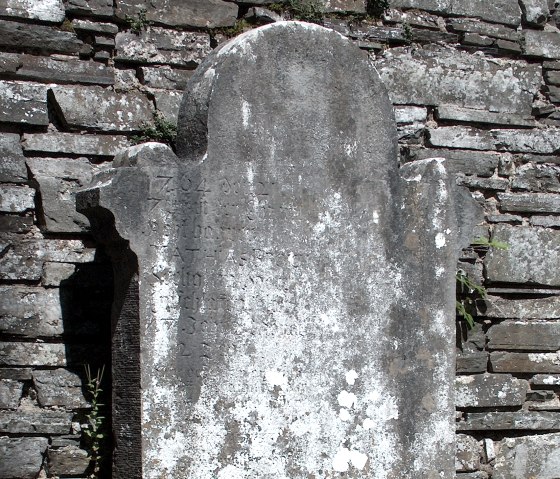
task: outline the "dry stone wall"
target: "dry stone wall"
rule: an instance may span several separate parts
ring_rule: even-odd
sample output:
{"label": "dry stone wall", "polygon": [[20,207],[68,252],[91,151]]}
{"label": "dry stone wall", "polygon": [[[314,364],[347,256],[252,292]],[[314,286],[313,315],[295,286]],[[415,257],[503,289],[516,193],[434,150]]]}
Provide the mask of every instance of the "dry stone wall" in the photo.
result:
{"label": "dry stone wall", "polygon": [[110,165],[115,154],[132,143],[135,136],[162,138],[175,120],[184,87],[197,65],[229,36],[256,25],[297,15],[318,21],[348,37],[369,53],[390,93],[398,120],[401,163],[433,157],[447,157],[459,183],[468,187],[481,206],[480,220],[471,238],[506,242],[508,250],[477,244],[464,251],[457,267],[488,291],[487,301],[477,301],[474,329],[459,321],[457,341],[457,478],[553,478],[560,476],[560,277],[558,272],[560,239],[560,9],[556,0],[461,1],[457,0],[390,0],[388,8],[377,17],[383,2],[354,0],[327,0],[321,9],[298,8],[314,2],[195,0],[130,1],[126,0],[0,0],[0,400],[0,479],[44,477],[83,477],[91,471],[84,431],[92,401],[85,388],[84,363],[96,368],[109,363],[110,313],[112,294],[111,265],[88,233],[88,220],[74,210],[74,193],[98,171]]}

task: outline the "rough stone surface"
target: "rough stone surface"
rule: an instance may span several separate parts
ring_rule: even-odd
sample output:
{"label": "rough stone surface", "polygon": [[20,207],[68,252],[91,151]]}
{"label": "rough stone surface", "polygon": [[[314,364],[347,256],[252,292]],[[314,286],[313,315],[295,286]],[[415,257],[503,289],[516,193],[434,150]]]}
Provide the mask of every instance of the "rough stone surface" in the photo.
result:
{"label": "rough stone surface", "polygon": [[520,226],[496,225],[491,239],[509,244],[508,250],[500,250],[492,247],[487,256],[486,266],[488,279],[493,282],[520,283],[531,283],[552,286],[560,286],[560,271],[557,267],[560,261],[560,231]]}
{"label": "rough stone surface", "polygon": [[60,476],[67,476],[71,475],[80,476],[85,473],[90,463],[88,452],[78,447],[72,445],[59,448],[50,448],[48,452],[48,464],[49,474]]}
{"label": "rough stone surface", "polygon": [[437,147],[456,148],[460,148],[478,150],[491,150],[495,149],[495,141],[491,131],[474,129],[474,128],[458,126],[452,126],[448,127],[442,127],[428,130],[429,138],[431,144]]}
{"label": "rough stone surface", "polygon": [[63,367],[67,365],[65,345],[60,343],[29,343],[11,342],[7,341],[0,344],[0,366],[44,366]]}
{"label": "rough stone surface", "polygon": [[487,371],[488,357],[488,353],[482,351],[478,352],[470,352],[458,352],[456,360],[456,371],[460,374],[468,374],[483,373]]}
{"label": "rough stone surface", "polygon": [[498,198],[501,211],[531,213],[560,213],[560,195],[556,195],[537,193],[499,193]]}
{"label": "rough stone surface", "polygon": [[462,431],[487,430],[546,430],[550,431],[555,430],[560,430],[560,415],[553,412],[532,412],[521,411],[517,412],[500,412],[478,413],[467,413],[466,421],[457,423],[457,430]]}
{"label": "rough stone surface", "polygon": [[540,86],[541,76],[540,67],[514,61],[496,60],[491,61],[482,57],[442,47],[426,49],[395,48],[374,63],[389,91],[393,103],[401,104],[434,105],[446,104],[469,108],[512,113],[524,116],[531,113],[533,98]]}
{"label": "rough stone surface", "polygon": [[491,371],[499,373],[560,373],[560,353],[524,353],[502,352],[491,352],[490,357]]}
{"label": "rough stone surface", "polygon": [[440,157],[445,158],[450,169],[454,174],[463,173],[467,175],[476,175],[484,177],[492,176],[498,167],[501,155],[494,153],[490,153],[467,150],[443,149],[424,149],[410,150],[410,160],[421,160],[433,157]]}
{"label": "rough stone surface", "polygon": [[456,396],[455,403],[457,407],[465,408],[515,406],[521,406],[525,400],[525,398],[528,388],[528,382],[524,380],[514,378],[510,375],[504,374],[483,374],[481,375],[459,376],[456,379]]}
{"label": "rough stone surface", "polygon": [[[118,233],[139,256],[140,333],[142,344],[162,345],[141,349],[143,469],[149,477],[188,475],[303,477],[346,473],[346,477],[453,475],[453,382],[454,278],[457,248],[450,180],[440,159],[405,165],[397,176],[396,134],[391,106],[377,75],[360,51],[337,33],[312,25],[284,21],[245,33],[212,55],[193,78],[180,115],[178,147],[182,161],[151,143],[133,149],[115,159],[115,170],[101,174],[93,186],[78,196],[79,209],[92,216],[103,207],[113,212]],[[390,336],[391,345],[378,341]]]}
{"label": "rough stone surface", "polygon": [[456,471],[473,471],[479,469],[480,462],[481,448],[478,441],[471,436],[463,434],[458,434],[456,437],[456,456],[455,467]]}
{"label": "rough stone surface", "polygon": [[171,123],[176,124],[180,106],[183,95],[183,92],[179,91],[154,91],[153,92],[156,108],[160,112],[162,113],[164,118]]}
{"label": "rough stone surface", "polygon": [[19,381],[10,379],[0,379],[0,409],[17,409],[22,395],[23,383]]}
{"label": "rough stone surface", "polygon": [[68,280],[76,271],[76,265],[67,263],[46,262],[43,267],[42,286],[54,286],[59,287],[62,282]]}
{"label": "rough stone surface", "polygon": [[71,429],[72,413],[45,410],[29,411],[17,410],[19,411],[0,411],[0,433],[17,434],[23,434],[27,433],[38,434],[69,434]]}
{"label": "rough stone surface", "polygon": [[194,71],[188,70],[184,70],[174,69],[168,66],[162,66],[158,67],[141,67],[140,70],[145,85],[149,87],[174,90],[172,89],[183,90],[186,86],[187,82],[191,77]]}
{"label": "rough stone surface", "polygon": [[560,296],[553,296],[545,298],[531,299],[505,299],[495,296],[488,296],[485,303],[481,303],[480,312],[490,318],[506,318],[527,320],[534,319],[560,319]]}
{"label": "rough stone surface", "polygon": [[61,233],[83,232],[89,228],[89,223],[86,217],[75,211],[75,190],[89,183],[96,168],[85,158],[74,159],[28,158],[26,162],[34,178],[39,185],[43,217],[41,221],[44,226],[44,230],[53,233]]}
{"label": "rough stone surface", "polygon": [[497,149],[516,152],[527,153],[547,154],[554,153],[558,153],[560,138],[560,128],[549,128],[551,129],[533,130],[493,130],[492,133],[495,139]]}
{"label": "rough stone surface", "polygon": [[48,445],[48,438],[42,437],[12,438],[0,435],[0,479],[12,479],[15,477],[23,479],[35,479],[38,475],[43,461],[43,457]]}
{"label": "rough stone surface", "polygon": [[43,407],[63,407],[68,409],[88,407],[88,404],[83,395],[82,389],[83,385],[81,379],[77,374],[64,369],[57,369],[53,370],[35,370],[33,373],[33,381],[37,394],[38,403]]}
{"label": "rough stone surface", "polygon": [[537,322],[505,321],[497,325],[492,326],[488,332],[488,345],[489,349],[521,350],[534,351],[555,351],[560,350],[560,322]]}
{"label": "rough stone surface", "polygon": [[51,133],[47,134],[39,133],[33,133],[29,134],[24,134],[22,144],[24,151],[31,152],[65,153],[78,155],[97,156],[113,156],[121,150],[129,146],[127,138],[122,135],[81,135],[69,133]]}
{"label": "rough stone surface", "polygon": [[25,165],[25,160],[20,143],[20,137],[16,134],[5,133],[0,135],[0,182],[14,182],[19,183],[27,181],[27,171]]}
{"label": "rough stone surface", "polygon": [[147,31],[143,31],[138,35],[133,33],[121,32],[116,37],[117,60],[133,62],[169,64],[173,65],[195,67],[210,53],[210,37],[207,33],[187,32],[175,32],[156,27],[150,27]]}
{"label": "rough stone surface", "polygon": [[556,31],[525,30],[524,35],[524,53],[529,56],[541,57],[549,59],[560,59],[560,32]]}
{"label": "rough stone surface", "polygon": [[233,26],[237,18],[238,8],[235,4],[222,0],[190,0],[186,2],[182,0],[168,0],[157,3],[147,0],[119,0],[116,15],[122,18],[129,17],[135,18],[143,8],[148,21],[155,21],[161,24],[177,27],[188,27],[211,28]]}
{"label": "rough stone surface", "polygon": [[500,450],[497,456],[494,470],[493,479],[525,479],[533,477],[541,479],[554,479],[559,476],[560,466],[560,433],[529,437],[507,438],[502,442]]}
{"label": "rough stone surface", "polygon": [[43,85],[17,82],[0,81],[0,121],[14,123],[24,123],[34,125],[48,125],[49,122],[47,110],[47,87]]}
{"label": "rough stone surface", "polygon": [[113,9],[114,0],[67,0],[66,10],[70,13],[106,17],[112,17],[114,12]]}
{"label": "rough stone surface", "polygon": [[145,95],[138,92],[117,93],[100,87],[53,87],[50,91],[62,117],[63,122],[70,128],[87,128],[106,131],[136,131],[142,129],[144,124],[152,124],[153,107]]}
{"label": "rough stone surface", "polygon": [[547,0],[521,0],[520,5],[522,9],[524,21],[529,24],[538,26],[546,23],[549,17],[550,13],[548,4]]}
{"label": "rough stone surface", "polygon": [[34,208],[34,204],[35,190],[26,186],[0,186],[0,212],[13,213],[21,213]]}
{"label": "rough stone surface", "polygon": [[465,108],[451,105],[440,105],[437,109],[438,119],[445,120],[454,120],[464,122],[507,125],[528,126],[535,126],[535,120],[527,117],[512,115],[505,115],[501,113],[469,108]]}
{"label": "rough stone surface", "polygon": [[3,16],[25,18],[38,20],[46,22],[61,23],[65,17],[65,12],[64,5],[62,0],[0,0],[0,15]]}
{"label": "rough stone surface", "polygon": [[560,375],[546,374],[537,374],[531,378],[531,384],[539,387],[551,387],[560,386]]}

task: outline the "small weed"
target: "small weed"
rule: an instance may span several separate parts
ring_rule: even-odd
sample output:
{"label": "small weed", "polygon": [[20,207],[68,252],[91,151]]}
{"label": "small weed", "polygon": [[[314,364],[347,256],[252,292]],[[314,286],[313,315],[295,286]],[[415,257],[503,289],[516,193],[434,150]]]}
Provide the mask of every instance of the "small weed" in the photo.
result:
{"label": "small weed", "polygon": [[407,43],[411,44],[414,40],[414,37],[413,32],[411,27],[408,23],[404,23],[402,24],[403,36]]}
{"label": "small weed", "polygon": [[136,18],[126,15],[125,20],[129,25],[130,29],[133,33],[139,34],[148,27],[151,23],[147,18],[146,13],[147,15],[147,9],[141,9],[138,13]]}
{"label": "small weed", "polygon": [[507,250],[509,249],[509,245],[507,243],[492,239],[492,240],[487,239],[487,238],[482,237],[475,240],[474,240],[472,244],[476,246],[482,246],[490,248],[492,248],[500,250]]}
{"label": "small weed", "polygon": [[286,6],[284,3],[276,2],[277,3],[272,3],[266,6],[267,9],[279,14],[284,12],[286,10]]}
{"label": "small weed", "polygon": [[155,141],[168,144],[173,147],[177,133],[177,125],[165,119],[162,113],[158,111],[155,111],[153,116],[154,120],[154,125],[145,124],[139,135],[131,137],[131,143],[136,144],[143,143],[151,141]]}
{"label": "small weed", "polygon": [[322,24],[324,19],[324,6],[322,0],[288,0],[287,5],[287,9],[293,19],[319,24]]}
{"label": "small weed", "polygon": [[106,419],[102,414],[102,409],[105,405],[101,403],[101,396],[103,391],[101,385],[104,373],[104,366],[100,368],[94,376],[89,365],[85,365],[87,381],[86,388],[91,405],[91,409],[86,416],[87,423],[83,428],[83,432],[87,448],[90,456],[91,472],[88,479],[97,479],[101,468],[101,464],[104,458],[104,448],[106,436],[105,432],[106,426]]}
{"label": "small weed", "polygon": [[61,26],[60,25],[60,30],[62,31],[74,33],[75,31],[72,21],[67,18],[65,18]]}
{"label": "small weed", "polygon": [[212,30],[213,33],[220,33],[224,35],[229,38],[232,38],[243,33],[247,30],[254,28],[251,24],[244,19],[241,19],[236,21],[232,27],[225,27],[213,29]]}
{"label": "small weed", "polygon": [[389,7],[389,0],[368,0],[366,6],[367,14],[375,18],[381,17],[386,11]]}

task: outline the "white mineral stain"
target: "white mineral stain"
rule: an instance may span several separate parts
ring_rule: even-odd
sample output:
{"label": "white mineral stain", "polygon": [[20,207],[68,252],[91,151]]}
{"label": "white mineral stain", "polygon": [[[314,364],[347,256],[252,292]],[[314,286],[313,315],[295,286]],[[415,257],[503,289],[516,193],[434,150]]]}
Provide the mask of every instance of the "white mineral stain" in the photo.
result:
{"label": "white mineral stain", "polygon": [[354,385],[355,381],[359,376],[359,374],[353,369],[347,372],[346,372],[345,376],[346,382],[350,385]]}
{"label": "white mineral stain", "polygon": [[363,423],[362,426],[364,430],[368,430],[373,429],[373,428],[375,424],[373,420],[369,418],[366,418]]}
{"label": "white mineral stain", "polygon": [[345,447],[340,447],[332,461],[332,466],[335,471],[340,472],[346,472],[349,470],[350,464],[359,470],[363,469],[368,459],[367,455],[355,450],[350,450]]}
{"label": "white mineral stain", "polygon": [[248,128],[251,115],[251,111],[249,103],[243,99],[242,104],[242,121],[244,128]]}
{"label": "white mineral stain", "polygon": [[357,401],[357,396],[353,393],[347,392],[345,389],[338,394],[337,399],[340,406],[347,408],[351,408],[355,405]]}
{"label": "white mineral stain", "polygon": [[373,222],[374,224],[378,224],[379,222],[379,215],[378,211],[373,211],[372,218],[373,216]]}
{"label": "white mineral stain", "polygon": [[446,239],[444,234],[442,233],[437,233],[435,239],[436,248],[440,249],[446,245]]}
{"label": "white mineral stain", "polygon": [[341,420],[346,421],[350,421],[352,420],[352,416],[346,408],[341,408],[339,412],[339,416]]}
{"label": "white mineral stain", "polygon": [[271,388],[278,386],[284,389],[286,389],[288,383],[287,379],[284,374],[276,370],[268,370],[265,374],[265,378]]}

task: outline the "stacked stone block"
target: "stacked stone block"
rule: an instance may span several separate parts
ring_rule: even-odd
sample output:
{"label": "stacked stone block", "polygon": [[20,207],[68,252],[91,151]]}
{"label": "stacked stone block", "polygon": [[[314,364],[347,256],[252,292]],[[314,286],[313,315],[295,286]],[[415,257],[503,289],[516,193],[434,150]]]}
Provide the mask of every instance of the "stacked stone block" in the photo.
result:
{"label": "stacked stone block", "polygon": [[[82,477],[91,472],[83,430],[89,408],[83,365],[109,364],[111,281],[110,264],[88,233],[88,220],[74,210],[74,193],[98,171],[110,165],[114,155],[154,125],[154,112],[171,122],[176,118],[182,91],[193,71],[213,48],[241,30],[291,15],[288,2],[261,0],[116,1],[110,0],[13,0],[0,2],[0,478]],[[507,242],[507,250],[476,244],[464,252],[457,267],[486,288],[489,297],[477,300],[474,329],[459,321],[457,344],[457,477],[464,479],[558,477],[560,446],[560,274],[560,9],[557,0],[460,1],[456,0],[392,0],[380,19],[365,16],[376,6],[375,0],[325,0],[323,23],[351,39],[369,54],[388,88],[395,110],[403,163],[434,157],[446,157],[460,184],[468,188],[481,205],[480,221],[471,238]]]}

